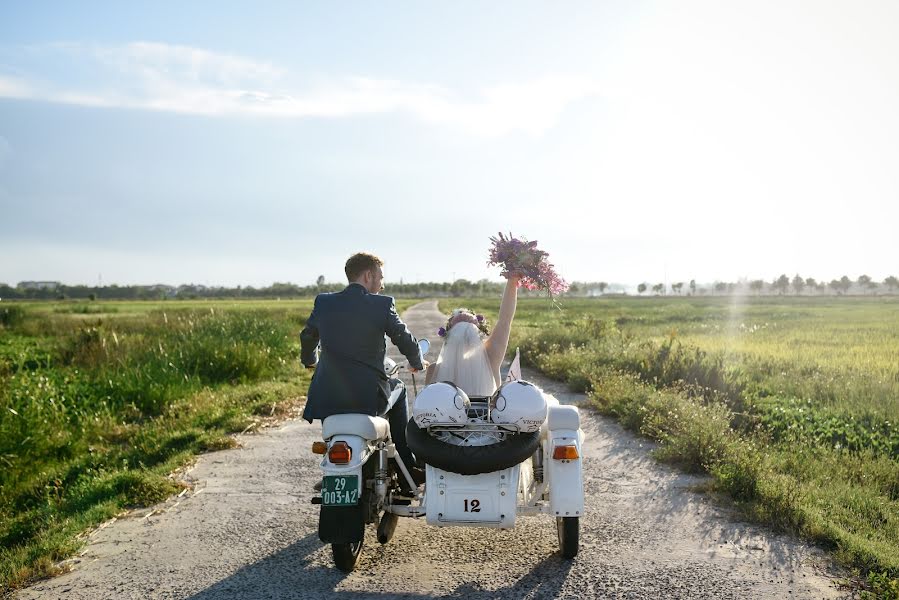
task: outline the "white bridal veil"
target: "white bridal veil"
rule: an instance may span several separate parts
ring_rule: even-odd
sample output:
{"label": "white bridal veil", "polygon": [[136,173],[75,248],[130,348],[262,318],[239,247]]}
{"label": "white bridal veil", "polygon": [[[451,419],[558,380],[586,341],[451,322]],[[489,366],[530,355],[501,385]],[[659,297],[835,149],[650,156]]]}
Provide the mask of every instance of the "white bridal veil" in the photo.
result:
{"label": "white bridal veil", "polygon": [[490,396],[497,390],[497,383],[491,368],[484,344],[481,340],[477,326],[467,322],[458,322],[450,328],[437,361],[434,381],[450,381],[471,396]]}

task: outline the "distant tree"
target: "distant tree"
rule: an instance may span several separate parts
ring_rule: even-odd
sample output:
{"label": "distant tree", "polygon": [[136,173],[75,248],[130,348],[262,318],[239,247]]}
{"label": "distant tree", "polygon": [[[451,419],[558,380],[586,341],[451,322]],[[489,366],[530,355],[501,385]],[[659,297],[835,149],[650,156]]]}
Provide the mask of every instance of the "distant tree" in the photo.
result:
{"label": "distant tree", "polygon": [[603,294],[608,287],[608,283],[603,281],[602,281],[597,284],[597,286],[600,292],[600,294]]}
{"label": "distant tree", "polygon": [[841,287],[844,293],[848,293],[851,287],[852,283],[850,279],[844,275],[840,280]]}
{"label": "distant tree", "polygon": [[791,284],[797,295],[801,294],[805,285],[805,280],[797,273],[792,280]]}
{"label": "distant tree", "polygon": [[780,294],[784,294],[789,287],[790,283],[790,279],[784,274],[783,274],[773,282],[772,285],[773,288],[779,291]]}
{"label": "distant tree", "polygon": [[838,294],[842,294],[842,284],[840,280],[833,279],[829,282],[828,286]]}
{"label": "distant tree", "polygon": [[818,284],[817,282],[814,278],[810,277],[805,279],[805,283],[808,288],[813,289],[818,289]]}
{"label": "distant tree", "polygon": [[749,283],[750,289],[758,295],[762,291],[764,287],[764,280],[754,280]]}
{"label": "distant tree", "polygon": [[715,291],[721,293],[725,292],[727,289],[728,284],[725,282],[715,282],[714,287]]}
{"label": "distant tree", "polygon": [[672,291],[679,295],[680,294],[684,284],[683,282],[678,282],[671,285]]}
{"label": "distant tree", "polygon": [[696,287],[696,283],[695,279],[691,279],[689,283],[689,287],[691,291],[692,292],[690,293],[695,295],[697,286]]}
{"label": "distant tree", "polygon": [[863,289],[872,290],[876,289],[877,285],[877,282],[873,281],[871,277],[867,275],[860,275],[857,281],[858,283]]}
{"label": "distant tree", "polygon": [[891,275],[886,278],[883,283],[888,286],[889,290],[892,292],[895,288],[899,288],[899,278]]}
{"label": "distant tree", "polygon": [[472,289],[473,285],[469,280],[463,279],[458,279],[452,283],[450,290],[451,294],[456,297],[466,295],[466,293]]}
{"label": "distant tree", "polygon": [[319,275],[316,280],[316,286],[321,287],[325,284],[325,279],[324,275]]}
{"label": "distant tree", "polygon": [[645,292],[647,288],[647,284],[646,283],[643,283],[639,284],[637,289],[639,294],[641,294],[641,295]]}
{"label": "distant tree", "polygon": [[659,283],[654,285],[653,284],[652,291],[657,294],[661,294],[664,292],[665,286],[663,283]]}

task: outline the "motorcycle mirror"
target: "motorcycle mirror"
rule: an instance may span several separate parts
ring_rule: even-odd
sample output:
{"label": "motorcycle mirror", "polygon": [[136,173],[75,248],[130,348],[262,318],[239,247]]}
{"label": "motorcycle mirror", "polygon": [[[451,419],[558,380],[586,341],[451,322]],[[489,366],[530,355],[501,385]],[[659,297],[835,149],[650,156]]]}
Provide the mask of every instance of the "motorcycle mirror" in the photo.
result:
{"label": "motorcycle mirror", "polygon": [[419,349],[420,347],[422,358],[426,355],[430,347],[430,343],[428,339],[421,339],[418,341]]}

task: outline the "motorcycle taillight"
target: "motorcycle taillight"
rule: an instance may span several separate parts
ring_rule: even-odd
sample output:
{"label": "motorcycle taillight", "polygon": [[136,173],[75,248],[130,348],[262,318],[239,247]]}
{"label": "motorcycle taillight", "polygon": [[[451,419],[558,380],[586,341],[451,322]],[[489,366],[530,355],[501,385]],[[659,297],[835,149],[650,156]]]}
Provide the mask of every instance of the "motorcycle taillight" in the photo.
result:
{"label": "motorcycle taillight", "polygon": [[577,447],[574,445],[558,445],[553,450],[553,459],[560,460],[571,460],[578,459],[579,455]]}
{"label": "motorcycle taillight", "polygon": [[347,464],[350,462],[352,455],[352,450],[346,442],[342,441],[337,441],[332,444],[328,451],[328,460],[333,464]]}

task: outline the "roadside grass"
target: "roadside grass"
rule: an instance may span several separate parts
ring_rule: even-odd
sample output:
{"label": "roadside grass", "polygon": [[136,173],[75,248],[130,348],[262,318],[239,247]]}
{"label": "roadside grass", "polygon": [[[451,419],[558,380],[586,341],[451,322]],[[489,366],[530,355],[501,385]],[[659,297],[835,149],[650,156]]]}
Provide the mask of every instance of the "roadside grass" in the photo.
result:
{"label": "roadside grass", "polygon": [[[660,442],[657,458],[713,476],[714,489],[728,494],[753,520],[798,534],[831,550],[839,561],[857,570],[868,595],[899,599],[899,358],[899,302],[868,298],[822,299],[739,299],[702,299],[562,300],[563,312],[551,309],[546,301],[521,299],[511,346],[520,345],[523,361],[587,394],[598,411],[616,418],[626,427]],[[495,318],[498,302],[466,299],[440,303],[444,312],[462,304]]]}
{"label": "roadside grass", "polygon": [[82,533],[129,507],[152,505],[179,490],[180,485],[171,474],[190,461],[195,454],[234,446],[231,434],[252,428],[271,416],[282,416],[303,403],[310,375],[298,366],[298,333],[311,309],[311,300],[300,302],[245,306],[215,302],[174,310],[133,310],[126,305],[99,313],[17,305],[0,327],[0,589],[13,589],[59,571],[58,562],[72,555],[83,543]]}

